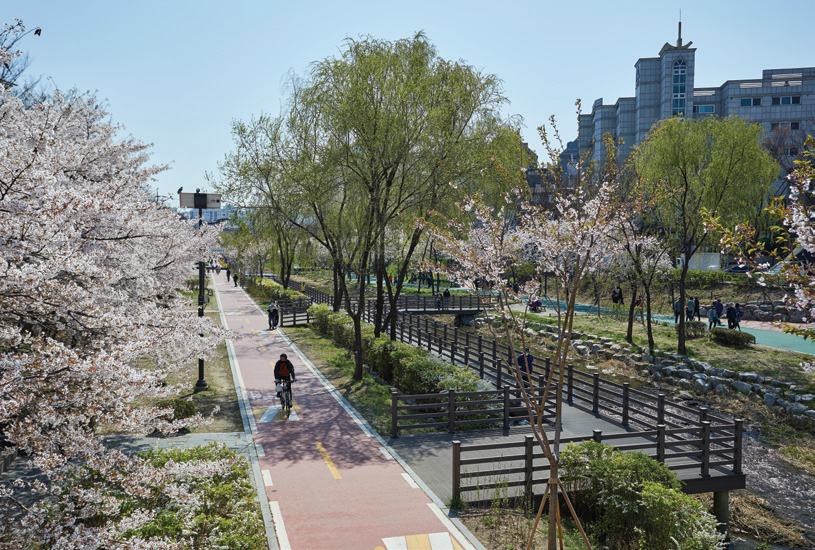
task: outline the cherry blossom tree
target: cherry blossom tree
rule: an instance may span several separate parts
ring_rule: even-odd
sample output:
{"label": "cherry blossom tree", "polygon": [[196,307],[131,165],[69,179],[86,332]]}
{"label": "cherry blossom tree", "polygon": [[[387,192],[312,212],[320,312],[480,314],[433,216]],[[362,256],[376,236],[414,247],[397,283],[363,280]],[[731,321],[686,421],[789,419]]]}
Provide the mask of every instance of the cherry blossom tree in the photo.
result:
{"label": "cherry blossom tree", "polygon": [[[596,194],[590,197],[580,185],[568,194],[558,193],[553,194],[553,209],[548,211],[525,200],[522,189],[505,196],[506,205],[493,210],[477,196],[470,196],[461,203],[461,209],[472,214],[469,222],[448,220],[446,227],[433,229],[438,247],[457,263],[456,267],[447,270],[450,276],[461,283],[473,285],[479,279],[481,299],[495,308],[503,320],[500,336],[508,342],[512,358],[522,353],[528,343],[524,331],[527,311],[518,312],[510,306],[522,295],[534,293],[541,274],[545,272],[553,274],[566,299],[563,328],[559,335],[552,368],[544,388],[537,389],[529,373],[523,372],[513,360],[507,361],[506,367],[514,376],[533,424],[534,435],[550,465],[549,496],[549,548],[555,548],[555,539],[559,524],[557,516],[559,492],[569,501],[559,482],[558,463],[562,405],[562,389],[571,337],[577,292],[583,278],[621,253],[618,234],[625,215],[613,199],[615,188],[609,184],[601,184]],[[511,264],[527,263],[535,266],[536,276],[516,293],[508,287],[505,276]],[[554,434],[547,434],[543,426],[544,406],[552,391],[555,391],[556,413]],[[506,215],[514,210],[520,204],[520,215],[516,218]],[[545,500],[545,496],[538,512],[539,519]]]}
{"label": "cherry blossom tree", "polygon": [[[105,448],[98,432],[144,434],[158,431],[167,434],[208,422],[199,415],[185,420],[173,420],[172,409],[138,405],[177,395],[183,389],[167,380],[183,366],[207,354],[226,334],[206,318],[196,318],[192,304],[177,291],[198,261],[216,244],[217,230],[208,227],[198,228],[150,200],[143,188],[164,167],[148,166],[148,146],[132,138],[116,139],[117,129],[92,96],[64,95],[57,90],[49,101],[28,106],[7,92],[0,97],[0,333],[0,435],[4,444],[16,447],[29,467],[42,473],[33,483],[21,479],[0,488],[0,547],[18,548],[22,545],[67,548],[115,547],[126,533],[152,520],[159,510],[142,510],[128,514],[120,507],[125,500],[138,497],[150,486],[176,491],[173,497],[194,505],[194,497],[170,488],[167,480],[181,476],[210,476],[229,466],[228,462],[206,468],[199,462],[156,469],[142,461]],[[59,493],[60,482],[81,466],[97,472],[91,483],[67,495]],[[131,548],[183,548],[177,541],[142,539],[136,535],[126,545]],[[20,491],[34,492],[36,503],[21,500]],[[15,54],[0,50],[0,63]],[[99,520],[107,516],[120,518],[115,521]]]}

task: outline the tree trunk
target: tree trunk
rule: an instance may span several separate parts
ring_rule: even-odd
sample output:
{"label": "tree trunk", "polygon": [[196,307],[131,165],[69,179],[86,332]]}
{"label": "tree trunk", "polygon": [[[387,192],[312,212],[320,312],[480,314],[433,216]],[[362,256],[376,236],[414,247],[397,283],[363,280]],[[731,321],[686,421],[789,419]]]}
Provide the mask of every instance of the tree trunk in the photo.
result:
{"label": "tree trunk", "polygon": [[342,283],[339,279],[341,275],[341,270],[339,262],[335,260],[333,267],[333,300],[332,309],[335,313],[339,312],[343,299],[343,295],[341,287],[341,284],[345,284],[343,280]]}
{"label": "tree trunk", "polygon": [[681,272],[679,294],[680,308],[680,313],[678,333],[678,355],[686,355],[685,319],[684,311],[685,297],[685,284],[690,256],[691,255],[686,253],[686,258],[689,258],[683,265]]}
{"label": "tree trunk", "polygon": [[651,303],[650,284],[645,284],[644,289],[646,300],[646,325],[648,342],[649,352],[652,354],[655,346],[652,328]]}
{"label": "tree trunk", "polygon": [[635,306],[637,295],[637,285],[632,283],[631,287],[631,291],[630,304],[628,318],[628,323],[626,339],[629,343],[633,343],[633,328],[635,313]]}

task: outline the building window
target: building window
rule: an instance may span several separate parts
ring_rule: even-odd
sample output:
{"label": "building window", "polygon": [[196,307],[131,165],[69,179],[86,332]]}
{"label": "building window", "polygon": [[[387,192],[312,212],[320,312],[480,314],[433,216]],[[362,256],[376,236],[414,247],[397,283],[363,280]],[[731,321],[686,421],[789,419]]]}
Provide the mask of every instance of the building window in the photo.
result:
{"label": "building window", "polygon": [[800,96],[779,96],[772,98],[772,105],[796,105],[800,104]]}
{"label": "building window", "polygon": [[684,117],[686,102],[686,88],[687,66],[684,60],[679,59],[674,63],[673,68],[672,82],[673,86],[672,99],[672,116]]}
{"label": "building window", "polygon": [[761,98],[759,97],[756,97],[752,98],[741,98],[741,106],[743,107],[760,106],[761,104]]}
{"label": "building window", "polygon": [[800,129],[800,123],[796,121],[797,122],[775,122],[771,123],[770,127],[771,131],[787,130],[796,131]]}
{"label": "building window", "polygon": [[715,112],[715,105],[694,105],[693,110],[694,113],[703,114],[710,114]]}

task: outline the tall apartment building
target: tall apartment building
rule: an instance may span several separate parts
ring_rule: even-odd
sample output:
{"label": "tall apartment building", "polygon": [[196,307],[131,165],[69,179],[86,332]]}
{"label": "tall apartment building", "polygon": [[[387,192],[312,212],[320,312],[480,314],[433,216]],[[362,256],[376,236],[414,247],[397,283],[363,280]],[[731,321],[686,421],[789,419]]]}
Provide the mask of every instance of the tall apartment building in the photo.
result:
{"label": "tall apartment building", "polygon": [[595,100],[591,113],[580,116],[578,142],[581,154],[590,150],[594,160],[601,161],[604,157],[602,140],[604,133],[610,133],[614,138],[623,140],[619,155],[628,155],[633,146],[644,141],[654,124],[663,119],[678,116],[689,118],[735,115],[761,124],[769,137],[776,136],[781,149],[775,153],[783,168],[789,168],[782,157],[793,158],[798,155],[797,144],[805,131],[815,134],[815,67],[771,69],[764,70],[760,79],[729,80],[717,87],[695,87],[695,48],[691,48],[692,42],[683,45],[680,22],[676,45],[664,44],[657,57],[639,59],[635,65],[635,97],[619,98],[614,104],[605,105],[602,98]]}

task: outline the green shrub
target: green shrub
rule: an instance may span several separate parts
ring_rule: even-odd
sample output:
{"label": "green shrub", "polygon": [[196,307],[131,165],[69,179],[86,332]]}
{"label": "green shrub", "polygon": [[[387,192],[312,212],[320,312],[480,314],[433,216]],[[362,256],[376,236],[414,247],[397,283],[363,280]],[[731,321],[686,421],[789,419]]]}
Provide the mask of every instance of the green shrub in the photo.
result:
{"label": "green shrub", "polygon": [[[692,339],[701,337],[705,336],[707,331],[708,323],[701,321],[685,321],[685,334],[688,339]],[[675,326],[675,330],[678,334],[679,329],[679,325],[677,323]]]}
{"label": "green shrub", "polygon": [[756,343],[755,336],[752,334],[736,330],[720,328],[713,328],[710,332],[713,339],[722,344],[743,346],[747,346]]}
{"label": "green shrub", "polygon": [[[704,288],[716,286],[728,281],[735,284],[744,285],[752,284],[751,280],[746,274],[740,273],[727,273],[723,271],[689,270],[686,276],[686,287]],[[674,269],[671,273],[672,281],[675,287],[679,285],[681,274],[681,269]]]}
{"label": "green shrub", "polygon": [[722,548],[723,536],[716,531],[716,519],[708,513],[700,502],[678,490],[667,488],[658,483],[646,482],[641,486],[640,503],[643,509],[647,510],[648,518],[647,524],[639,528],[639,549],[644,550],[708,550]]}
{"label": "green shrub", "polygon": [[160,402],[156,405],[161,408],[173,408],[173,416],[171,420],[182,420],[194,416],[197,412],[195,403],[191,400],[178,398],[179,399],[165,400]]}
{"label": "green shrub", "polygon": [[[484,390],[488,388],[471,369],[450,366],[436,359],[426,350],[398,342],[392,341],[385,337],[374,338],[374,328],[363,322],[362,336],[363,360],[388,383],[392,383],[401,392],[407,394],[418,394],[435,393],[452,389],[459,392]],[[351,318],[345,314],[332,312],[327,306],[310,306],[309,313],[313,319],[312,329],[328,336],[347,349],[354,349],[354,330]]]}
{"label": "green shrub", "polygon": [[295,300],[304,298],[308,297],[304,294],[292,289],[285,289],[280,285],[268,279],[263,279],[253,278],[253,280],[257,286],[262,297],[269,301],[276,300]]}
{"label": "green shrub", "polygon": [[574,491],[574,497],[582,513],[594,520],[592,527],[594,534],[612,550],[634,549],[641,536],[641,530],[647,527],[651,521],[649,509],[641,503],[639,496],[645,483],[653,483],[678,492],[680,485],[677,476],[664,465],[657,462],[641,452],[622,452],[610,446],[590,441],[577,445],[568,445],[561,454],[560,464],[567,489]]}

